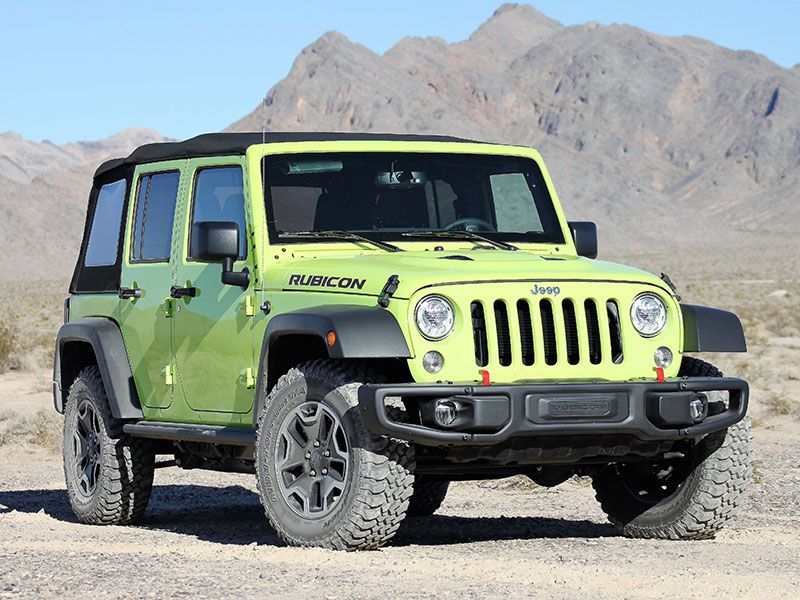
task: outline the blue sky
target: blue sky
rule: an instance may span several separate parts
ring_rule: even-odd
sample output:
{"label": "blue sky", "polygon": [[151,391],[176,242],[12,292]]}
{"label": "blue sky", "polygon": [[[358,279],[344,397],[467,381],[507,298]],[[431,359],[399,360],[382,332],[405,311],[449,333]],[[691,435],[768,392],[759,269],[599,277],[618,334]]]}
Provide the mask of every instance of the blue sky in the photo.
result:
{"label": "blue sky", "polygon": [[[332,28],[378,52],[384,52],[404,35],[439,36],[451,42],[466,38],[502,3],[498,0],[404,0],[391,3],[372,1],[250,1],[214,2],[142,1],[133,3],[40,1],[5,2],[0,9],[0,131],[13,130],[34,141],[49,139],[57,143],[105,137],[130,126],[152,128],[176,139],[223,128],[254,108],[266,91],[287,73],[300,50]],[[697,35],[729,48],[754,50],[789,68],[800,61],[800,5],[794,0],[755,3],[736,0],[604,0],[540,0],[528,2],[547,15],[569,25],[591,21],[627,23],[664,35]]]}

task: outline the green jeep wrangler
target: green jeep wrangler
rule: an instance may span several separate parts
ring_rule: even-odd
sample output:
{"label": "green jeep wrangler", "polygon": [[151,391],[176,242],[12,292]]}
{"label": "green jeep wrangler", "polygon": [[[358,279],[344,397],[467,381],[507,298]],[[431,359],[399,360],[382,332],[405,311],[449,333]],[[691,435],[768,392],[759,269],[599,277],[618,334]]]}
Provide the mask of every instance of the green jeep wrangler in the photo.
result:
{"label": "green jeep wrangler", "polygon": [[746,351],[741,321],[729,312],[682,303],[669,279],[598,259],[595,224],[567,221],[540,155],[531,149],[436,136],[354,134],[256,133],[203,135],[183,142],[143,145],[127,157],[106,162],[95,172],[83,241],[57,341],[54,371],[54,406],[64,414],[64,469],[70,503],[79,521],[96,524],[133,523],[144,514],[157,466],[254,473],[269,522],[287,544],[338,549],[371,549],[387,543],[407,515],[431,515],[443,501],[450,482],[524,475],[543,486],[556,486],[576,474],[591,477],[602,508],[625,536],[692,540],[711,537],[733,513],[751,477],[751,432],[746,418],[748,385],[685,353]]}

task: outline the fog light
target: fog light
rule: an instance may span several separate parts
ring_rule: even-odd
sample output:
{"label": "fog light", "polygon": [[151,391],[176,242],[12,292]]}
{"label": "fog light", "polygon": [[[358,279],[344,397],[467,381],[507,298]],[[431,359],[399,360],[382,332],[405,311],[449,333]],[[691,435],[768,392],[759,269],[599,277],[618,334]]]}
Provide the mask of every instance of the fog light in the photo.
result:
{"label": "fog light", "polygon": [[429,351],[424,355],[422,360],[423,366],[427,372],[434,374],[440,372],[443,367],[444,359],[440,353],[436,351]]}
{"label": "fog light", "polygon": [[708,399],[706,395],[699,392],[689,405],[689,410],[691,418],[696,422],[704,420],[707,415],[708,409]]}
{"label": "fog light", "polygon": [[654,354],[654,361],[656,366],[660,368],[667,368],[672,364],[673,360],[673,355],[670,349],[664,346],[657,348]]}
{"label": "fog light", "polygon": [[437,400],[434,411],[434,419],[437,425],[444,427],[451,425],[455,421],[457,414],[457,407],[452,401],[446,400]]}

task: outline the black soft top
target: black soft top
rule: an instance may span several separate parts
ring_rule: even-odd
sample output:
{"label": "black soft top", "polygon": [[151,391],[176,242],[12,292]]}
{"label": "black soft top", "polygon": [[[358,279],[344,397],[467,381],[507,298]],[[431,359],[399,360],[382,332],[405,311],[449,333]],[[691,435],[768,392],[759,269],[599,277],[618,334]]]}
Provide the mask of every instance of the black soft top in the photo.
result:
{"label": "black soft top", "polygon": [[139,147],[126,157],[106,161],[95,171],[95,178],[100,178],[122,167],[129,167],[135,165],[170,160],[212,156],[243,155],[249,146],[262,143],[344,141],[396,141],[453,142],[469,143],[475,141],[461,138],[439,135],[387,134],[377,133],[321,133],[299,132],[254,132],[252,133],[216,133],[204,134],[179,142],[167,142],[147,144]]}

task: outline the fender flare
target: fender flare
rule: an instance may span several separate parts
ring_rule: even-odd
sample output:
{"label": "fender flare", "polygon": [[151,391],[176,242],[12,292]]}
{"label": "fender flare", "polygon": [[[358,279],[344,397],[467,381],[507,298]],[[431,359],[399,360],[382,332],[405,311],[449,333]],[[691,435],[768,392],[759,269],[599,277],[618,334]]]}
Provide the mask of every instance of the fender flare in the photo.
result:
{"label": "fender flare", "polygon": [[683,352],[747,352],[745,336],[741,322],[736,314],[730,312],[705,306],[686,304],[680,304],[683,317],[684,334]]}
{"label": "fender flare", "polygon": [[63,413],[67,394],[73,378],[86,363],[71,356],[69,345],[76,342],[91,347],[102,378],[112,415],[119,419],[142,419],[143,415],[129,360],[119,326],[111,319],[100,317],[86,317],[63,325],[59,330],[56,342],[53,382],[54,404],[57,411]]}
{"label": "fender flare", "polygon": [[[312,335],[323,340],[329,358],[411,358],[411,353],[400,326],[393,314],[383,308],[346,305],[327,305],[297,310],[276,315],[268,322],[264,335],[260,356],[253,419],[254,427],[258,421],[260,409],[264,402],[267,392],[264,378],[267,374],[270,350],[280,338],[286,335]],[[336,334],[335,343],[331,346],[326,343],[326,336],[331,330]]]}

